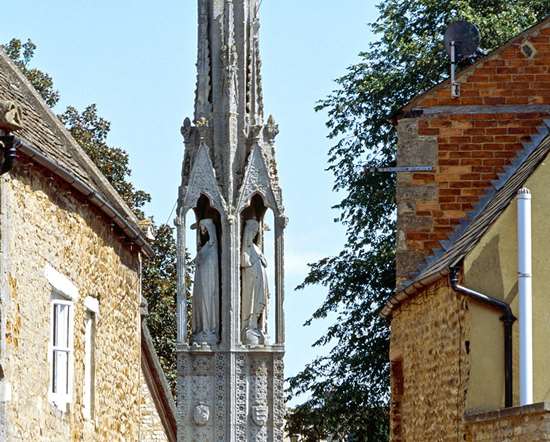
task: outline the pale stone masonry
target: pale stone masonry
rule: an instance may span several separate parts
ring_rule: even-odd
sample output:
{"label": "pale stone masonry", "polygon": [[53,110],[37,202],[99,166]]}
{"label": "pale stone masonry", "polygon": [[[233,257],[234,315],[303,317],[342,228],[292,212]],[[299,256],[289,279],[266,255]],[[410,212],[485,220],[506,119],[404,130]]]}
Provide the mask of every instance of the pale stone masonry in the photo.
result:
{"label": "pale stone masonry", "polygon": [[[0,142],[4,151],[0,180],[0,441],[175,441],[175,424],[173,398],[163,385],[165,381],[152,345],[142,339],[147,328],[142,317],[141,270],[144,257],[151,254],[152,250],[134,215],[5,54],[0,51]],[[13,109],[20,109],[22,129],[13,134],[14,126],[8,124]],[[17,150],[14,166],[8,167],[6,157],[8,145]]]}
{"label": "pale stone masonry", "polygon": [[[284,232],[287,224],[275,157],[275,139],[279,130],[273,118],[264,116],[259,43],[260,5],[259,0],[198,0],[198,71],[194,121],[186,119],[182,128],[185,146],[176,222],[178,234],[178,441],[183,442],[282,442],[285,410],[284,397]],[[192,304],[187,304],[186,250],[197,252]],[[268,228],[273,232],[273,256],[265,256],[264,245]],[[185,245],[188,228],[197,228],[196,242]],[[266,269],[274,269],[274,282],[270,288]],[[191,308],[193,334],[188,333],[188,312]],[[272,312],[274,327],[270,326],[268,310]]]}

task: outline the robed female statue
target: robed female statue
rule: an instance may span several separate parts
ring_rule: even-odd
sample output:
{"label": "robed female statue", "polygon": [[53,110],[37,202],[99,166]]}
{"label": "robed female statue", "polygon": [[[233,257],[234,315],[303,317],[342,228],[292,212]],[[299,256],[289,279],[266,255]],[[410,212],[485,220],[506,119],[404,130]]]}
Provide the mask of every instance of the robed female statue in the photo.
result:
{"label": "robed female statue", "polygon": [[195,273],[193,291],[192,317],[193,341],[197,343],[207,343],[212,345],[218,343],[219,329],[219,307],[220,303],[219,298],[219,272],[218,249],[216,229],[213,219],[204,219],[199,222],[200,235],[208,235],[208,240],[199,248],[195,262],[196,269]]}
{"label": "robed female statue", "polygon": [[267,262],[261,250],[254,241],[259,231],[260,225],[258,221],[254,219],[246,220],[244,231],[241,259],[242,307],[241,315],[245,340],[250,344],[264,344],[267,336],[267,309],[269,301],[269,293],[267,273],[266,270]]}

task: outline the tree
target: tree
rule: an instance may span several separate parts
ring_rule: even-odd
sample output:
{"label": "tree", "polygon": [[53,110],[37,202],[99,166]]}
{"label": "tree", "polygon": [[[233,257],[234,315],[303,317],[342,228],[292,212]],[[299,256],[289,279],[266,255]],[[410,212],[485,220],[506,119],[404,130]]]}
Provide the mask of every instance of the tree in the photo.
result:
{"label": "tree", "polygon": [[6,53],[18,67],[31,83],[50,107],[54,107],[58,102],[60,97],[59,93],[53,86],[53,80],[51,76],[35,68],[30,68],[29,65],[34,56],[37,47],[31,40],[27,40],[24,44],[21,40],[15,38],[2,47]]}
{"label": "tree", "polygon": [[550,13],[550,0],[451,0],[445,1],[423,0],[382,0],[378,7],[380,17],[370,26],[377,38],[337,82],[337,89],[318,103],[317,110],[328,111],[329,138],[335,142],[328,155],[328,167],[335,176],[334,189],[344,193],[344,198],[335,208],[340,214],[338,220],[346,226],[346,241],[341,252],[311,265],[309,273],[301,287],[320,284],[328,289],[326,299],[306,325],[335,311],[337,320],[314,346],[333,345],[328,356],[316,359],[290,380],[288,392],[290,397],[302,393],[309,394],[309,399],[288,414],[288,429],[297,434],[303,433],[309,442],[333,433],[341,440],[374,441],[387,440],[388,426],[389,375],[388,358],[389,327],[379,315],[379,310],[395,289],[394,249],[395,239],[395,175],[364,172],[365,168],[395,165],[396,133],[390,121],[394,114],[416,95],[431,88],[448,76],[449,63],[443,44],[443,36],[448,23],[458,19],[465,19],[476,24],[481,32],[483,50],[493,49]]}
{"label": "tree", "polygon": [[[142,280],[142,292],[148,303],[149,315],[147,321],[162,367],[174,392],[176,376],[176,355],[175,351],[176,321],[175,313],[176,295],[176,251],[172,228],[166,224],[156,228],[155,240],[151,244],[155,255],[144,260]],[[139,218],[145,217],[142,209],[146,202],[150,202],[150,195],[131,184],[131,172],[128,153],[121,148],[108,145],[107,140],[110,129],[110,123],[98,115],[96,104],[92,104],[80,112],[70,105],[59,117],[75,139]],[[30,39],[25,43],[13,38],[9,43],[3,46],[4,50],[41,95],[48,105],[55,106],[59,100],[59,92],[54,89],[52,77],[37,69],[28,67],[35,54],[36,46]]]}

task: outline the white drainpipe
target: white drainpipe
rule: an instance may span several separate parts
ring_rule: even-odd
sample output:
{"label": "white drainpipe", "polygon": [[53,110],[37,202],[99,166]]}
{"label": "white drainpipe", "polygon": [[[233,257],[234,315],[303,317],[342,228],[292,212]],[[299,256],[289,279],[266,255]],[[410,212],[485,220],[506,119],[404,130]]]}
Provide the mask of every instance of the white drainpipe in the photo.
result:
{"label": "white drainpipe", "polygon": [[533,333],[532,314],[532,250],[531,227],[531,194],[528,188],[521,188],[518,193],[518,275],[519,297],[519,336],[520,366],[519,374],[520,380],[520,406],[528,405],[533,403],[533,342],[532,337]]}

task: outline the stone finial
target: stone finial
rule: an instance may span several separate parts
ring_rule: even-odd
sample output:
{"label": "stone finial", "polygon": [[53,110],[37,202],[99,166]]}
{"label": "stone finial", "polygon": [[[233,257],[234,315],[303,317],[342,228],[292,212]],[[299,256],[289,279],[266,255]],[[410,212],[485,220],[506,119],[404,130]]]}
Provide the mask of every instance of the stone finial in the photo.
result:
{"label": "stone finial", "polygon": [[202,117],[195,121],[195,127],[198,129],[199,133],[200,141],[203,143],[206,137],[207,131],[209,127],[209,123],[208,119]]}
{"label": "stone finial", "polygon": [[22,123],[22,115],[21,108],[17,104],[12,101],[0,100],[0,128],[8,132],[20,130],[23,128]]}
{"label": "stone finial", "polygon": [[260,140],[261,137],[262,127],[261,125],[252,125],[250,126],[249,135],[249,139],[252,144],[258,144]]}
{"label": "stone finial", "polygon": [[188,144],[192,141],[193,127],[191,121],[189,118],[185,118],[185,119],[181,128],[181,133],[184,139],[184,144]]}
{"label": "stone finial", "polygon": [[279,133],[279,127],[274,118],[271,114],[268,119],[267,123],[264,129],[264,133],[267,139],[270,144],[274,144],[275,139]]}

